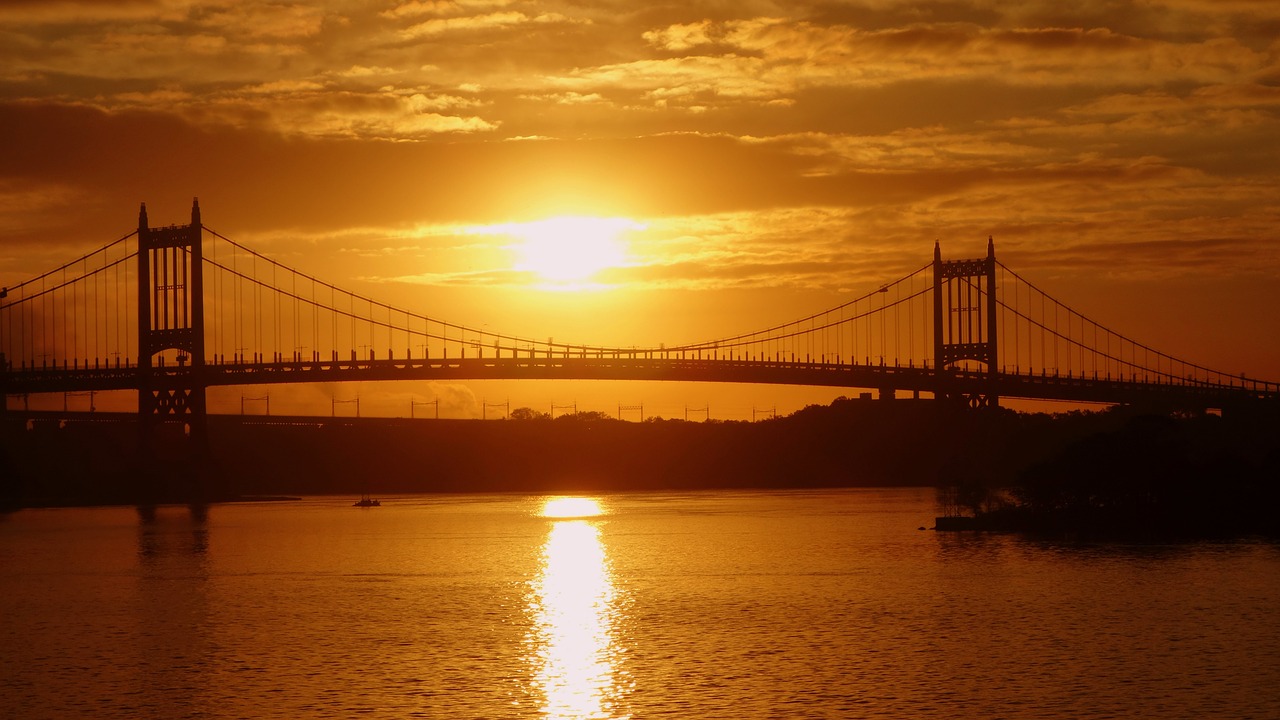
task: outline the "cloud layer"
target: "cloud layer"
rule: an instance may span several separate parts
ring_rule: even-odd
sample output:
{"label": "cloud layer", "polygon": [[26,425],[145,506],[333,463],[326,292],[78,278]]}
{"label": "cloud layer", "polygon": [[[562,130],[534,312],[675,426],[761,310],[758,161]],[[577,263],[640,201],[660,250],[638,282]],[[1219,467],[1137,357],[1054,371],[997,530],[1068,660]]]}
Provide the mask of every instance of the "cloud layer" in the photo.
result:
{"label": "cloud layer", "polygon": [[[311,255],[318,273],[347,271],[335,259],[365,252],[356,276],[366,281],[412,279],[461,292],[528,286],[500,252],[460,228],[573,213],[637,218],[650,228],[632,238],[631,262],[601,280],[637,292],[759,291],[837,296],[927,262],[935,238],[957,256],[979,251],[994,234],[1006,262],[1104,304],[1148,285],[1174,292],[1197,284],[1226,314],[1276,306],[1278,290],[1241,308],[1239,294],[1280,273],[1280,142],[1280,6],[1269,2],[1186,0],[994,3],[981,0],[649,4],[617,1],[433,0],[376,3],[200,2],[176,0],[5,2],[0,13],[0,228],[5,281],[41,270],[43,262],[126,231],[139,199],[181,215],[191,195],[201,195],[210,225],[281,254]],[[1240,337],[1232,361],[1255,353],[1264,366],[1280,366],[1278,348]],[[375,250],[406,245],[423,266],[412,268]]]}

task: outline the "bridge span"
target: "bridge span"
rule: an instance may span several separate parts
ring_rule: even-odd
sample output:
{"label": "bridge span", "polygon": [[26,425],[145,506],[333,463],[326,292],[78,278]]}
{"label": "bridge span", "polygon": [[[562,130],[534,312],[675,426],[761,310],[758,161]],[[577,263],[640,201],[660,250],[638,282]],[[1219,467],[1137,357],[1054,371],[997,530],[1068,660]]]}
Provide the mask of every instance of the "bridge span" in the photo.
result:
{"label": "bridge span", "polygon": [[204,226],[197,201],[188,225],[151,228],[143,205],[136,231],[49,272],[0,291],[0,392],[6,397],[39,393],[136,390],[143,425],[172,419],[203,426],[207,387],[410,380],[598,380],[748,383],[861,388],[891,399],[901,393],[982,407],[996,406],[1001,398],[1143,405],[1184,410],[1280,404],[1280,384],[1223,372],[1156,350],[1073,310],[998,261],[990,238],[985,257],[945,261],[936,243],[932,262],[837,306],[771,327],[702,341],[639,348],[545,341],[463,325],[351,292],[273,260]]}
{"label": "bridge span", "polygon": [[[1012,373],[959,369],[939,373],[931,368],[793,361],[713,359],[682,359],[666,357],[556,357],[472,358],[353,360],[333,361],[295,360],[253,363],[207,364],[193,373],[181,367],[156,367],[152,372],[152,387],[179,389],[193,383],[206,387],[349,382],[511,380],[710,382],[834,387],[875,391],[881,399],[892,399],[902,392],[914,397],[1001,398],[1135,405],[1156,408],[1193,410],[1277,401],[1277,393],[1243,387],[1148,382],[1138,378],[1102,378],[1073,375]],[[139,384],[137,367],[46,369],[10,374],[7,391],[11,394],[136,390]]]}

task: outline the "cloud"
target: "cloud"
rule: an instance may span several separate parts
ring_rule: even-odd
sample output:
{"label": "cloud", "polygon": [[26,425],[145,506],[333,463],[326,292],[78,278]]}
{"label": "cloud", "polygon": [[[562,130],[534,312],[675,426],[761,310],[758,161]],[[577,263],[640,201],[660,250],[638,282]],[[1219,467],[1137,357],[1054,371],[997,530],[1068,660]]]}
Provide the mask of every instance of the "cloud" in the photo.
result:
{"label": "cloud", "polygon": [[757,58],[734,56],[709,57],[694,56],[678,58],[637,61],[578,70],[568,75],[546,78],[551,85],[580,89],[599,89],[616,88],[645,91],[649,97],[659,100],[706,95],[728,97],[770,97],[783,90],[771,80],[763,61]]}
{"label": "cloud", "polygon": [[361,65],[354,65],[346,70],[336,73],[337,75],[350,78],[381,77],[397,75],[403,71],[389,67],[372,67]]}
{"label": "cloud", "polygon": [[234,3],[198,15],[200,26],[219,30],[223,34],[243,38],[305,38],[318,34],[325,17],[324,9],[306,4],[264,4]]}
{"label": "cloud", "polygon": [[192,0],[165,0],[158,2],[140,2],[136,0],[37,0],[25,2],[18,0],[0,5],[0,27],[13,26],[52,25],[56,26],[85,25],[110,22],[145,20],[156,21],[174,21],[184,19],[196,3]]}
{"label": "cloud", "polygon": [[[1280,5],[1263,2],[1190,0],[1055,2],[702,2],[648,6],[602,1],[461,0],[360,4],[154,2],[5,3],[0,10],[0,221],[6,254],[39,266],[41,248],[101,244],[96,229],[128,230],[140,199],[177,222],[198,193],[210,223],[291,259],[365,283],[384,278],[418,278],[456,298],[517,292],[530,278],[509,271],[500,249],[462,242],[448,228],[579,212],[644,219],[652,229],[635,241],[636,263],[609,272],[604,280],[660,295],[758,287],[774,298],[841,292],[917,266],[939,238],[949,256],[980,253],[989,234],[1016,267],[1082,282],[1095,276],[1221,280],[1280,274],[1276,245],[1280,119]],[[424,284],[383,283],[379,292],[423,291]]]}
{"label": "cloud", "polygon": [[710,44],[714,42],[707,32],[711,27],[711,21],[704,20],[696,23],[672,25],[661,29],[645,31],[641,36],[650,44],[665,50],[678,52],[690,49],[697,46]]}
{"label": "cloud", "polygon": [[483,10],[506,7],[516,4],[517,0],[412,0],[380,13],[381,17],[394,18],[409,18],[425,16],[459,15],[471,10]]}
{"label": "cloud", "polygon": [[418,23],[402,30],[399,35],[404,39],[417,39],[441,35],[446,33],[476,31],[507,28],[527,24],[571,23],[570,17],[556,13],[546,13],[530,16],[518,11],[507,11],[476,15],[441,18],[435,18]]}
{"label": "cloud", "polygon": [[238,127],[267,127],[283,135],[361,138],[371,140],[416,140],[440,134],[491,132],[499,128],[499,123],[466,113],[454,114],[446,111],[471,109],[481,104],[476,100],[458,96],[387,89],[367,92],[335,90],[318,81],[281,80],[203,95],[169,89],[143,93],[129,92],[84,103],[110,113],[133,108],[172,113],[202,124],[207,123]]}
{"label": "cloud", "polygon": [[1085,116],[1119,116],[1158,112],[1184,112],[1205,109],[1221,110],[1246,108],[1251,109],[1280,107],[1280,87],[1249,83],[1231,83],[1202,86],[1182,95],[1160,90],[1150,90],[1140,93],[1120,93],[1099,97],[1084,105],[1063,109],[1066,114]]}
{"label": "cloud", "polygon": [[730,88],[747,87],[754,96],[791,94],[807,87],[877,85],[916,80],[989,78],[1012,84],[1160,84],[1174,82],[1228,82],[1263,71],[1271,61],[1267,53],[1254,50],[1229,37],[1180,42],[1121,34],[1106,28],[999,28],[962,23],[922,24],[878,30],[765,17],[710,23],[678,24],[644,32],[643,37],[653,45],[668,51],[695,51],[704,47],[713,53],[611,65],[575,73],[574,77],[589,84],[670,88],[672,79],[685,86],[706,87],[718,80]]}
{"label": "cloud", "polygon": [[607,101],[598,93],[584,94],[570,91],[562,93],[552,93],[537,95],[519,95],[521,99],[539,102],[548,102],[559,105],[580,105],[602,103]]}

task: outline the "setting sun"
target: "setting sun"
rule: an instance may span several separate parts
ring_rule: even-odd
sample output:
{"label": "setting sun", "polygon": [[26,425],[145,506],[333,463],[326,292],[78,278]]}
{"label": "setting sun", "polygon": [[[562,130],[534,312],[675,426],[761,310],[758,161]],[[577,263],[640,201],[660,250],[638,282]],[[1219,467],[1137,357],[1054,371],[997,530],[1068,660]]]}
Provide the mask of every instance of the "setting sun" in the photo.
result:
{"label": "setting sun", "polygon": [[605,268],[622,266],[626,261],[626,247],[622,236],[625,232],[644,229],[644,225],[625,218],[603,218],[583,216],[561,216],[535,221],[494,225],[472,229],[475,234],[507,235],[519,240],[512,248],[518,257],[513,269],[533,273],[543,280],[554,282],[569,282],[586,280]]}

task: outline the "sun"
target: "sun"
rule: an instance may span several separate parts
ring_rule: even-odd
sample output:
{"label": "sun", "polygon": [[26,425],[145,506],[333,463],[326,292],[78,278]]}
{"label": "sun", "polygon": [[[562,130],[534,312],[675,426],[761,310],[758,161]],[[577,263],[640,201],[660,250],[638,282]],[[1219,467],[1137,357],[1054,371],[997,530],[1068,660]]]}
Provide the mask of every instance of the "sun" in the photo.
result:
{"label": "sun", "polygon": [[627,259],[624,233],[645,229],[644,225],[626,218],[607,218],[584,216],[560,216],[533,221],[486,226],[473,230],[478,233],[508,235],[519,241],[510,248],[517,254],[514,270],[532,273],[542,280],[551,283],[573,283],[587,280],[604,269],[625,266]]}
{"label": "sun", "polygon": [[512,233],[523,241],[516,248],[519,258],[516,269],[535,273],[546,281],[579,281],[589,278],[605,268],[622,266],[625,262],[626,255],[621,236],[625,231],[639,229],[639,224],[624,218],[603,218],[576,216],[564,216],[520,224]]}

